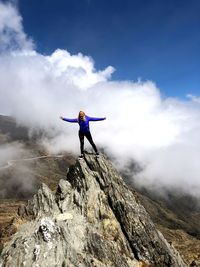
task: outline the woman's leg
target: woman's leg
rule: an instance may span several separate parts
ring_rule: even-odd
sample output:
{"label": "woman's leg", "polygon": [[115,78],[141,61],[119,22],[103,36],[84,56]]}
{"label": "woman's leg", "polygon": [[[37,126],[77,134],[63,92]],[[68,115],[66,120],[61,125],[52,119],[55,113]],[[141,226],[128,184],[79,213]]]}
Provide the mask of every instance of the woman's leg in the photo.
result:
{"label": "woman's leg", "polygon": [[80,145],[81,155],[85,154],[84,153],[84,134],[79,131],[79,135]]}
{"label": "woman's leg", "polygon": [[94,143],[90,132],[86,132],[88,133],[85,133],[85,135],[89,142],[92,146],[95,152],[98,153],[98,151],[95,144]]}

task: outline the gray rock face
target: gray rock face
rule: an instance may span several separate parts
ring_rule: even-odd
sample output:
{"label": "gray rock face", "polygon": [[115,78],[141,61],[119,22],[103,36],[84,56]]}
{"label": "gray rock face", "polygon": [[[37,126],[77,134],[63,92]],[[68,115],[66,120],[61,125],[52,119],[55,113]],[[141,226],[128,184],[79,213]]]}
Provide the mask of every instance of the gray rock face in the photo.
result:
{"label": "gray rock face", "polygon": [[8,243],[1,254],[0,267],[15,267],[19,266],[30,267],[101,267],[136,267],[155,266],[160,267],[165,266],[182,267],[186,266],[176,250],[169,245],[160,232],[155,227],[144,208],[136,200],[133,194],[125,184],[120,176],[109,161],[102,155],[97,158],[93,155],[87,154],[85,159],[78,159],[75,165],[69,169],[66,180],[61,180],[58,186],[56,194],[52,193],[47,186],[43,184],[38,192],[26,207],[20,208],[19,215],[28,221],[20,227],[19,231],[14,235],[12,241]]}

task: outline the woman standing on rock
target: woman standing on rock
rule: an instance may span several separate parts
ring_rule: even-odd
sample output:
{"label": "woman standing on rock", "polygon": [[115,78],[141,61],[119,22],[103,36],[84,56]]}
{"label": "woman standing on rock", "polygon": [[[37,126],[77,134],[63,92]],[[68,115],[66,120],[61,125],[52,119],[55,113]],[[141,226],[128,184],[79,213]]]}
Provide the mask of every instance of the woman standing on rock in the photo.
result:
{"label": "woman standing on rock", "polygon": [[80,128],[79,131],[79,136],[80,144],[81,156],[79,157],[83,158],[84,156],[84,137],[86,137],[92,146],[97,156],[99,153],[96,147],[96,146],[93,141],[90,131],[89,126],[89,122],[92,121],[99,121],[107,119],[105,118],[100,118],[90,117],[85,114],[85,112],[81,111],[80,111],[78,115],[78,118],[73,119],[65,118],[61,116],[60,118],[65,121],[73,123],[79,123]]}

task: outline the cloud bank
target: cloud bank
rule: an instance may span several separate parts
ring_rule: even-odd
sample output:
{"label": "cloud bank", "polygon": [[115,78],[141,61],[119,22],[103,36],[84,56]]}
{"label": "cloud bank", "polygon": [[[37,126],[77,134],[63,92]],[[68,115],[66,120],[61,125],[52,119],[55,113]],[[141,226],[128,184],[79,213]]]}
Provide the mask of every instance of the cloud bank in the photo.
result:
{"label": "cloud bank", "polygon": [[[16,8],[9,4],[0,3],[0,26],[0,37],[3,41],[1,48],[0,61],[0,91],[1,95],[0,104],[0,113],[14,116],[18,123],[29,127],[30,132],[41,131],[45,134],[41,141],[51,152],[57,153],[64,150],[79,153],[78,128],[77,124],[70,124],[59,119],[60,115],[71,118],[77,117],[78,111],[84,109],[89,116],[107,116],[107,121],[91,123],[91,130],[96,144],[103,147],[116,158],[119,168],[123,168],[129,161],[137,161],[143,168],[136,178],[138,184],[147,186],[158,190],[163,187],[168,189],[180,188],[185,192],[200,196],[200,166],[199,162],[200,152],[199,138],[200,134],[200,111],[199,98],[194,96],[189,97],[187,101],[171,98],[163,98],[155,83],[151,81],[112,81],[113,67],[109,66],[104,70],[99,71],[95,69],[93,59],[80,53],[72,56],[68,51],[59,49],[47,56],[37,52],[34,48],[33,44],[23,31],[22,19]],[[13,18],[9,23],[8,18]]]}

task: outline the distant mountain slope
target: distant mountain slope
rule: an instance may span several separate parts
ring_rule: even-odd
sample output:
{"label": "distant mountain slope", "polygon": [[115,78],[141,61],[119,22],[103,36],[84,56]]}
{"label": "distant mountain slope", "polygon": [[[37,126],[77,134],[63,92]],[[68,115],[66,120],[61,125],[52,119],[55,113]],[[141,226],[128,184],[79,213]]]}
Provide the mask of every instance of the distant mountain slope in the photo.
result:
{"label": "distant mountain slope", "polygon": [[29,139],[28,136],[28,129],[24,127],[20,126],[18,126],[16,122],[12,117],[0,115],[0,133],[3,135],[7,135],[9,139],[9,140],[14,141],[26,141]]}
{"label": "distant mountain slope", "polygon": [[181,229],[191,235],[200,240],[200,211],[199,198],[195,198],[191,196],[184,194],[180,196],[180,192],[172,191],[170,194],[170,198],[162,197],[156,195],[156,193],[151,192],[147,192],[147,190],[140,190],[140,198],[141,202],[149,212],[155,222],[168,228],[175,229]]}
{"label": "distant mountain slope", "polygon": [[[173,243],[176,248],[180,251],[184,258],[188,263],[195,261],[197,265],[195,266],[200,266],[200,213],[198,205],[191,206],[194,208],[188,209],[188,206],[193,203],[197,204],[197,200],[193,200],[192,202],[188,202],[189,196],[183,196],[177,200],[177,196],[174,191],[174,196],[171,195],[171,202],[165,198],[162,199],[154,194],[154,195],[146,192],[146,195],[141,193],[137,193],[139,199],[142,204],[146,209],[159,230],[163,233],[165,237],[168,241]],[[177,208],[180,207],[180,210]]]}

